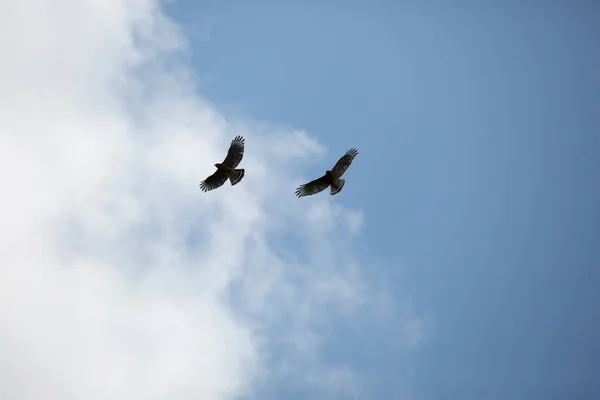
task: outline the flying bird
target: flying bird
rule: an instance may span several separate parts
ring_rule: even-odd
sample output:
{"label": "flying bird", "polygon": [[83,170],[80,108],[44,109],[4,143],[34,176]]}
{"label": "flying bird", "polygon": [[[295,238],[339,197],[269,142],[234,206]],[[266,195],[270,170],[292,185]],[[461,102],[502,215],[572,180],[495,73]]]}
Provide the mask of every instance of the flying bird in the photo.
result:
{"label": "flying bird", "polygon": [[327,170],[324,175],[317,179],[302,185],[296,189],[296,195],[299,197],[313,195],[322,191],[331,186],[330,194],[333,196],[339,193],[342,189],[345,183],[345,180],[340,178],[350,166],[354,158],[358,153],[356,149],[352,148],[345,153],[345,155],[340,158],[331,170]]}
{"label": "flying bird", "polygon": [[215,189],[221,186],[229,179],[233,187],[235,185],[241,181],[245,174],[245,169],[236,169],[243,157],[244,151],[244,138],[241,136],[236,136],[232,141],[226,157],[223,162],[214,164],[217,169],[217,171],[200,183],[200,189],[205,192]]}

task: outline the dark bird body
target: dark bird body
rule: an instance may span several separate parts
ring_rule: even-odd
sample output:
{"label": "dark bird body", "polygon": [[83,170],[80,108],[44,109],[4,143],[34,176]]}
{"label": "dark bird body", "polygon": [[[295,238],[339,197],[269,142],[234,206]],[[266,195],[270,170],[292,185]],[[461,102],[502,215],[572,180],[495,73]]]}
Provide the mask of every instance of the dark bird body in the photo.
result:
{"label": "dark bird body", "polygon": [[236,168],[242,160],[244,152],[244,138],[241,136],[236,136],[232,141],[226,157],[223,162],[214,164],[217,170],[214,174],[210,176],[200,183],[201,190],[205,192],[215,189],[221,186],[229,179],[233,187],[235,185],[241,181],[245,174],[245,170]]}
{"label": "dark bird body", "polygon": [[340,158],[331,170],[327,170],[324,175],[319,178],[300,186],[296,190],[296,195],[299,197],[313,195],[322,191],[331,186],[330,193],[332,196],[338,194],[342,189],[345,183],[345,180],[340,178],[350,166],[354,158],[358,153],[356,149],[352,148],[346,152],[346,154]]}

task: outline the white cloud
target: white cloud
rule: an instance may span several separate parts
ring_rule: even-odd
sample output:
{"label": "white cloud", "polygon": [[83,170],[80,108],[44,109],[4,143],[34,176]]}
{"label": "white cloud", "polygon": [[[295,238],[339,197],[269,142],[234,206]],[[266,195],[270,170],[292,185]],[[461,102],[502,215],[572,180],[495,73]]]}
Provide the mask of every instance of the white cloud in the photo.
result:
{"label": "white cloud", "polygon": [[[305,133],[270,124],[228,120],[194,92],[194,78],[185,63],[186,41],[154,0],[9,0],[0,4],[0,24],[4,29],[0,45],[0,181],[4,185],[0,202],[0,398],[9,400],[32,399],[231,399],[249,392],[253,382],[289,372],[322,386],[346,386],[352,394],[359,391],[348,367],[326,367],[318,357],[320,338],[310,329],[310,321],[326,317],[322,307],[349,315],[369,297],[348,247],[351,236],[359,232],[363,214],[332,204],[328,196],[301,201],[294,197],[294,187],[303,178],[298,165],[324,152],[320,145]],[[242,165],[248,172],[242,184],[203,194],[197,183],[211,173],[236,133],[247,137],[247,152]],[[267,359],[274,339],[293,349],[285,365],[270,370]],[[286,245],[286,240],[299,240],[297,249]]]}

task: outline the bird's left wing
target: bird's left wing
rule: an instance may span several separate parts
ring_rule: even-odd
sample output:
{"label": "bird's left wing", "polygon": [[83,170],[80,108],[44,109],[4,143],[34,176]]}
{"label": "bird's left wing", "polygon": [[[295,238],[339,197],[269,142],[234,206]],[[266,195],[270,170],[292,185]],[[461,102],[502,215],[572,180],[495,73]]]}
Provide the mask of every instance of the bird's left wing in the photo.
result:
{"label": "bird's left wing", "polygon": [[346,152],[344,156],[339,159],[331,171],[336,178],[340,178],[350,166],[353,160],[358,153],[356,149],[352,148]]}
{"label": "bird's left wing", "polygon": [[236,136],[232,141],[229,148],[228,153],[223,163],[224,164],[232,168],[236,168],[242,160],[244,154],[245,140],[242,136]]}

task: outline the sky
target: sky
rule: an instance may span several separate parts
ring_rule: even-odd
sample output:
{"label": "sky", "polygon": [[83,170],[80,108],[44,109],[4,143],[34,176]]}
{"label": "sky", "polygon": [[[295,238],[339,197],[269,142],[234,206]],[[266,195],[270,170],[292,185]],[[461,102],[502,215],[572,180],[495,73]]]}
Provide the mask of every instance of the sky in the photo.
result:
{"label": "sky", "polygon": [[[116,0],[8,0],[0,4],[0,24],[6,33],[0,41],[0,178],[6,189],[0,199],[0,398],[5,399],[324,399],[596,399],[600,397],[600,206],[600,51],[595,40],[600,34],[600,5],[596,2],[395,2],[275,2]],[[238,133],[246,138],[243,182],[204,194],[197,186],[224,157],[230,142]],[[296,186],[319,176],[352,146],[360,152],[346,173],[344,190],[334,197],[326,193],[300,199],[293,196]]]}

